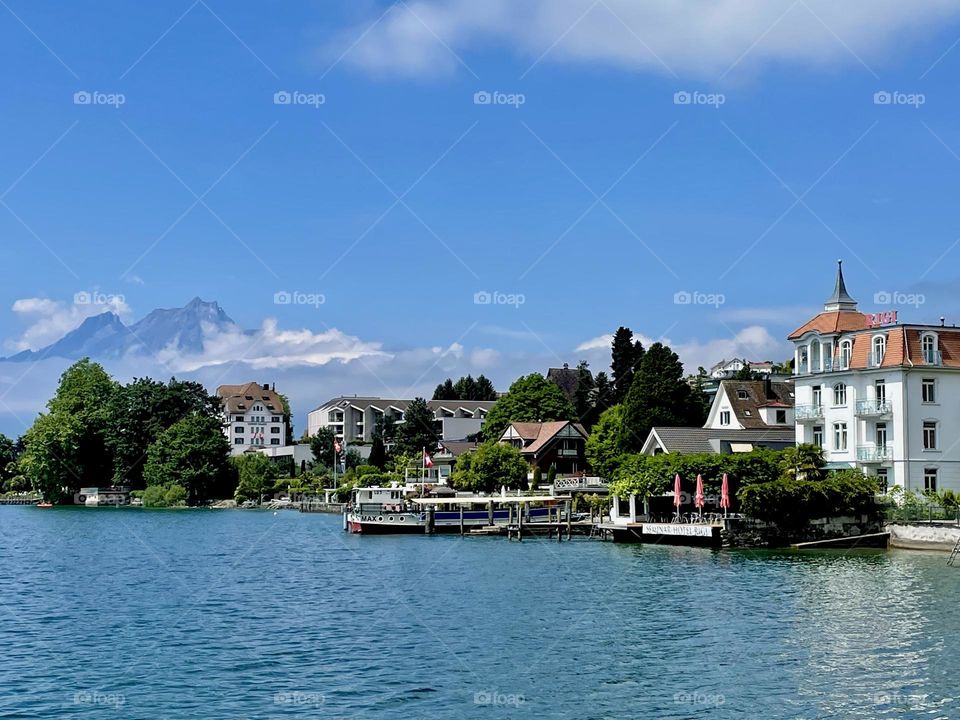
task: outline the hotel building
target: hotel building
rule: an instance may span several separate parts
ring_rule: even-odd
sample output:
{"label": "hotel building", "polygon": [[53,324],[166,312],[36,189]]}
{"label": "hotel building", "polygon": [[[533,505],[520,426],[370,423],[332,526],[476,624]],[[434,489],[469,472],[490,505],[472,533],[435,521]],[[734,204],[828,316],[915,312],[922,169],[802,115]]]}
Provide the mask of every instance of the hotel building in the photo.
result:
{"label": "hotel building", "polygon": [[960,329],[951,326],[900,323],[895,310],[868,315],[858,311],[856,302],[847,292],[840,264],[833,293],[820,313],[788,336],[795,346],[796,441],[822,446],[829,468],[854,467],[880,478],[887,487],[898,485],[907,490],[960,490]]}
{"label": "hotel building", "polygon": [[239,455],[252,450],[258,451],[266,447],[285,447],[287,443],[283,404],[281,397],[269,384],[262,385],[253,382],[242,385],[222,385],[216,390],[223,406],[224,422],[224,431],[230,443],[232,455]]}

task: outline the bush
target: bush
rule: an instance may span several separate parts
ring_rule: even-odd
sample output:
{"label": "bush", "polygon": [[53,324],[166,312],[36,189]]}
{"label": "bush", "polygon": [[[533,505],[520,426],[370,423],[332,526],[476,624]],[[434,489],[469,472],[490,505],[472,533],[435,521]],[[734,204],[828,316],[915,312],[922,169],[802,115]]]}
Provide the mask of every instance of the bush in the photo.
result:
{"label": "bush", "polygon": [[147,487],[141,494],[144,507],[157,508],[179,507],[187,505],[188,494],[186,489],[181,485],[174,483],[170,483],[163,485],[152,485]]}
{"label": "bush", "polygon": [[754,484],[743,487],[737,495],[743,512],[750,516],[786,527],[799,527],[816,518],[857,515],[869,512],[876,508],[874,497],[877,489],[876,480],[865,476],[861,471],[851,469],[838,471],[828,474],[823,480],[805,481],[783,478],[771,482]]}

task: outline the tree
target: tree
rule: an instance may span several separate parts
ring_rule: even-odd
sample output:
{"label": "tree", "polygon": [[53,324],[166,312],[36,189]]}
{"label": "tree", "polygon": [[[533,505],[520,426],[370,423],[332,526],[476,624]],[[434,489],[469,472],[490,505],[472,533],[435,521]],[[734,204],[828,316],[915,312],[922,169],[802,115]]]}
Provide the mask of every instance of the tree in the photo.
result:
{"label": "tree", "polygon": [[144,507],[153,508],[164,508],[185,506],[187,502],[187,492],[181,485],[174,483],[167,483],[169,484],[151,486],[145,489],[142,494],[142,499]]}
{"label": "tree", "polygon": [[433,400],[458,400],[452,379],[448,378],[445,381],[437,386],[432,397]]}
{"label": "tree", "polygon": [[239,503],[249,500],[256,500],[258,504],[262,504],[264,494],[272,491],[278,476],[277,467],[271,459],[261,453],[248,453],[231,459],[237,471],[238,481],[234,499]]}
{"label": "tree", "polygon": [[481,374],[476,381],[475,392],[475,396],[469,399],[480,401],[493,401],[497,399],[497,393],[493,384],[488,378]]}
{"label": "tree", "polygon": [[107,443],[113,455],[114,482],[140,489],[144,487],[143,468],[149,446],[157,439],[162,432],[183,418],[194,414],[213,419],[220,418],[221,403],[218,397],[209,394],[201,384],[188,381],[179,381],[173,378],[166,384],[147,378],[140,378],[125,386],[118,387],[111,400],[109,408]]}
{"label": "tree", "polygon": [[397,427],[394,447],[397,452],[407,455],[420,455],[425,448],[431,451],[436,447],[439,437],[436,427],[434,415],[423,398],[416,398],[408,404],[404,414],[404,421]]}
{"label": "tree", "polygon": [[236,486],[236,475],[229,461],[229,445],[218,420],[200,415],[193,415],[181,420],[162,432],[156,441],[150,446],[144,470],[144,477],[148,486],[174,483],[182,485],[186,489],[189,505],[201,504],[212,498],[233,497]]}
{"label": "tree", "polygon": [[279,396],[281,400],[283,412],[283,419],[285,427],[285,436],[289,444],[294,444],[294,427],[292,419],[292,413],[288,395],[280,394]]}
{"label": "tree", "polygon": [[470,374],[459,379],[455,382],[449,378],[437,386],[433,395],[433,400],[444,400],[448,401],[455,400],[481,401],[497,400],[497,394],[491,381],[481,374],[475,380]]}
{"label": "tree", "polygon": [[763,376],[759,372],[752,370],[749,362],[745,358],[741,360],[741,367],[734,375],[733,379],[739,381],[749,381],[762,380]]}
{"label": "tree", "polygon": [[363,459],[359,451],[352,447],[348,447],[344,455],[343,462],[345,470],[353,469],[363,464]]}
{"label": "tree", "polygon": [[384,423],[381,415],[376,422],[372,436],[372,440],[370,454],[368,458],[368,463],[382,471],[386,468],[387,456],[383,437],[384,427]]}
{"label": "tree", "polygon": [[334,467],[334,446],[336,438],[332,430],[327,427],[320,427],[315,435],[310,438],[310,444],[312,452],[316,462],[325,467]]}
{"label": "tree", "polygon": [[576,410],[560,388],[536,372],[516,380],[505,395],[499,399],[487,416],[484,427],[484,437],[490,440],[498,439],[511,422],[540,422],[564,420],[575,420]]}
{"label": "tree", "polygon": [[623,406],[615,405],[602,413],[592,430],[586,442],[585,451],[586,458],[591,468],[603,478],[612,479],[621,459],[622,453],[620,444],[623,413]]}
{"label": "tree", "polygon": [[503,486],[510,488],[525,487],[527,483],[528,466],[517,449],[509,445],[493,441],[488,441],[478,446],[474,452],[459,456],[457,463],[457,468],[451,477],[456,488],[467,490],[492,492]]}
{"label": "tree", "polygon": [[782,477],[800,481],[817,481],[823,479],[824,473],[825,461],[822,448],[812,444],[800,444],[794,447],[788,447],[783,452],[781,464]]}
{"label": "tree", "polygon": [[84,358],[70,367],[62,374],[56,393],[47,405],[49,413],[40,415],[24,436],[24,451],[20,461],[21,471],[32,487],[50,501],[62,502],[68,499],[82,487],[99,485],[113,474],[112,454],[106,440],[108,432],[111,401],[118,387],[101,366]]}
{"label": "tree", "polygon": [[606,372],[600,371],[594,378],[593,402],[595,417],[598,418],[606,410],[616,404],[613,385]]}
{"label": "tree", "polygon": [[613,377],[614,403],[623,403],[632,384],[635,372],[642,362],[645,351],[640,340],[634,341],[633,331],[621,325],[615,333],[612,341],[611,354],[611,368]]}
{"label": "tree", "polygon": [[698,426],[703,424],[702,405],[694,398],[692,388],[684,379],[682,365],[676,353],[661,343],[654,343],[646,352],[624,403],[620,445],[623,450],[637,452],[642,448],[651,428],[657,425],[672,426]]}
{"label": "tree", "polygon": [[19,473],[16,465],[18,454],[15,442],[1,433],[0,435],[0,492],[13,489],[7,487],[7,483]]}
{"label": "tree", "polygon": [[580,422],[589,429],[593,424],[598,416],[595,412],[595,382],[587,361],[580,361],[577,367],[578,377],[577,388],[574,395],[574,402],[576,414]]}

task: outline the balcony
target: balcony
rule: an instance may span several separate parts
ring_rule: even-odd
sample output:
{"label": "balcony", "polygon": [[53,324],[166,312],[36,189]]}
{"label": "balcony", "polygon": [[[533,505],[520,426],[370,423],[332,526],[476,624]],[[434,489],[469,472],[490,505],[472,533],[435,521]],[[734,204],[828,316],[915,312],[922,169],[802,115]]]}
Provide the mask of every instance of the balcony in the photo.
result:
{"label": "balcony", "polygon": [[859,400],[856,404],[856,416],[861,418],[889,416],[892,412],[892,406],[890,402],[873,400]]}
{"label": "balcony", "polygon": [[881,446],[870,445],[866,446],[857,446],[857,461],[861,463],[872,464],[879,464],[892,460],[893,452],[891,446]]}
{"label": "balcony", "polygon": [[824,419],[824,414],[823,406],[818,404],[810,404],[806,405],[795,405],[795,418],[797,422],[812,422]]}

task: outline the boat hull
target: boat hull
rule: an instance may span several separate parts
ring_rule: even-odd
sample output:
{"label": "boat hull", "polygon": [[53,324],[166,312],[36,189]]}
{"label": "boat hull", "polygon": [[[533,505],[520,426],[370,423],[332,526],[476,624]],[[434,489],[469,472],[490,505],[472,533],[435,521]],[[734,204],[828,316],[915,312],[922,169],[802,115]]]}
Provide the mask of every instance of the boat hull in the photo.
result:
{"label": "boat hull", "polygon": [[[404,534],[417,533],[424,534],[428,532],[427,526],[429,521],[427,512],[388,512],[373,514],[368,513],[348,512],[346,519],[346,528],[350,533],[365,534]],[[438,511],[434,513],[432,532],[439,533],[452,533],[459,532],[461,525],[461,516],[459,511]],[[489,510],[464,510],[462,521],[463,529],[468,531],[472,528],[491,526]],[[531,508],[524,515],[524,523],[534,523],[547,519],[549,508]],[[511,513],[507,509],[496,509],[494,513],[493,526],[505,526],[510,523]]]}

